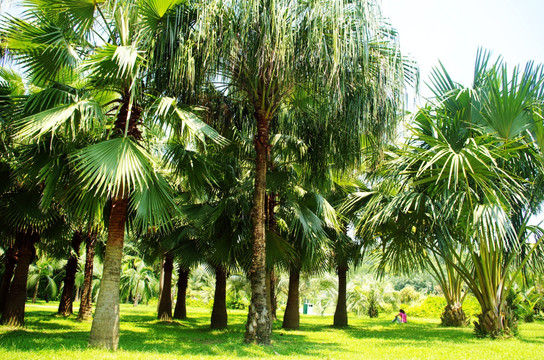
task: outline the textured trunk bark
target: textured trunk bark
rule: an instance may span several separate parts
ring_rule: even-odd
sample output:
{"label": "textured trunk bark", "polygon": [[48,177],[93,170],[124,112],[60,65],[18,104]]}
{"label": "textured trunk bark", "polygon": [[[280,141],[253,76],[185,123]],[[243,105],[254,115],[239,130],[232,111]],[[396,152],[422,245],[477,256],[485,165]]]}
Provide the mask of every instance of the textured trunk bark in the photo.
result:
{"label": "textured trunk bark", "polygon": [[5,304],[7,299],[9,295],[9,289],[10,285],[14,272],[17,261],[16,255],[16,251],[14,245],[12,245],[6,250],[5,257],[5,269],[0,287],[0,313],[4,311]]}
{"label": "textured trunk bark", "polygon": [[186,294],[190,270],[183,268],[180,264],[179,273],[177,286],[178,288],[177,299],[175,308],[174,313],[174,319],[187,319],[186,302]]}
{"label": "textured trunk bark", "polygon": [[299,308],[300,304],[299,297],[300,270],[301,269],[290,269],[289,286],[287,303],[286,308],[284,315],[282,327],[286,329],[299,329],[300,323],[300,317]]}
{"label": "textured trunk bark", "polygon": [[274,317],[272,309],[272,305],[271,280],[271,270],[267,270],[266,277],[266,283],[267,293],[266,291],[267,299],[267,305],[270,316],[271,322],[275,321],[274,320]]}
{"label": "textured trunk bark", "polygon": [[119,338],[119,324],[120,320],[119,307],[119,284],[123,251],[124,234],[127,212],[128,198],[116,198],[112,202],[109,224],[102,278],[98,300],[90,334],[89,342],[89,346],[98,347],[116,350],[118,346]]}
{"label": "textured trunk bark", "polygon": [[95,248],[97,239],[97,235],[95,232],[91,232],[86,239],[86,259],[84,273],[84,281],[81,293],[81,299],[79,311],[77,319],[80,320],[86,320],[92,316],[92,305],[91,301],[92,295],[92,282],[94,262]]}
{"label": "textured trunk bark", "polygon": [[277,281],[274,268],[273,267],[270,273],[270,287],[269,291],[271,300],[271,305],[272,319],[273,321],[277,319],[277,304],[276,287],[276,283]]}
{"label": "textured trunk bark", "polygon": [[65,316],[70,316],[73,312],[73,305],[72,300],[74,296],[74,290],[75,278],[77,270],[80,246],[82,241],[81,231],[75,231],[72,240],[72,250],[65,268],[64,286],[59,305],[58,314]]}
{"label": "textured trunk bark", "polygon": [[167,253],[166,253],[164,257],[163,272],[163,281],[162,292],[160,296],[160,300],[158,308],[158,319],[164,321],[172,321],[172,295],[171,297],[172,288],[171,284],[172,282],[173,260],[173,256]]}
{"label": "textured trunk bark", "polygon": [[464,312],[462,308],[462,303],[458,302],[454,304],[450,304],[445,307],[443,312],[441,316],[441,325],[448,327],[463,327],[468,326],[469,320]]}
{"label": "textured trunk bark", "polygon": [[338,295],[337,304],[334,316],[333,326],[338,327],[343,327],[348,326],[348,320],[346,300],[347,272],[348,268],[346,267],[340,267],[337,269],[338,275]]}
{"label": "textured trunk bark", "polygon": [[227,273],[222,266],[215,267],[216,281],[214,297],[214,301],[211,318],[211,329],[223,329],[227,327],[228,317],[227,318],[226,299],[226,289]]}
{"label": "textured trunk bark", "polygon": [[[266,286],[267,284],[267,301],[270,313],[271,323],[273,323],[277,318],[276,314],[277,302],[275,291],[275,281],[274,266],[272,263],[272,268],[267,271]],[[275,215],[275,207],[277,204],[277,197],[275,193],[271,193],[270,195],[266,196],[266,205],[267,219],[268,231],[277,234],[277,223]],[[274,170],[274,164],[270,160],[268,166],[271,171]]]}
{"label": "textured trunk bark", "polygon": [[481,337],[490,336],[494,338],[503,338],[512,336],[517,333],[518,322],[512,310],[505,307],[506,308],[487,310],[482,307],[482,314],[477,315],[478,321],[474,321],[475,330],[475,334]]}
{"label": "textured trunk bark", "polygon": [[271,271],[270,269],[270,287],[268,292],[270,297],[270,305],[271,317],[272,321],[277,320],[276,311],[278,308],[278,299],[276,296],[276,271],[275,273],[273,266]]}
{"label": "textured trunk bark", "polygon": [[265,213],[266,174],[267,166],[267,158],[269,143],[269,129],[270,115],[264,111],[258,109],[255,113],[255,117],[257,121],[257,135],[255,139],[256,160],[255,161],[255,179],[253,201],[251,216],[252,220],[252,232],[253,248],[252,263],[249,272],[251,284],[252,294],[246,326],[245,342],[269,345],[272,328],[267,304],[266,285],[266,263]]}
{"label": "textured trunk bark", "polygon": [[4,325],[17,326],[24,326],[25,305],[27,290],[27,283],[29,267],[32,262],[35,255],[35,243],[39,241],[39,233],[20,232],[16,234],[17,258],[17,265],[14,272],[13,279],[11,283],[8,297],[6,300],[5,308],[0,319],[0,323]]}

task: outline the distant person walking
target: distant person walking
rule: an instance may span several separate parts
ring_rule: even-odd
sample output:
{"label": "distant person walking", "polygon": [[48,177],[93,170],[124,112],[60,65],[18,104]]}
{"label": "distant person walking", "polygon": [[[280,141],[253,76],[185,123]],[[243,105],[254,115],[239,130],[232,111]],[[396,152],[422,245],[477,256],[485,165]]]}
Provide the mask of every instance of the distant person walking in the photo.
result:
{"label": "distant person walking", "polygon": [[400,309],[398,314],[395,317],[392,322],[393,323],[406,323],[407,321],[407,317],[405,311],[402,309]]}

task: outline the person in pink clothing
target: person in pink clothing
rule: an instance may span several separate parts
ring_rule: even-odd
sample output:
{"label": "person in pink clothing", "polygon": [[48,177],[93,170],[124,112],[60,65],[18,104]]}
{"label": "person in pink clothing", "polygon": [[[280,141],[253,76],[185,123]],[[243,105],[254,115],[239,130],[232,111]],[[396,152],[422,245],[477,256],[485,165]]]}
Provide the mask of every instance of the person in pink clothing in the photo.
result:
{"label": "person in pink clothing", "polygon": [[400,309],[399,312],[400,313],[396,315],[392,322],[395,323],[406,323],[407,321],[407,319],[405,311],[402,309]]}

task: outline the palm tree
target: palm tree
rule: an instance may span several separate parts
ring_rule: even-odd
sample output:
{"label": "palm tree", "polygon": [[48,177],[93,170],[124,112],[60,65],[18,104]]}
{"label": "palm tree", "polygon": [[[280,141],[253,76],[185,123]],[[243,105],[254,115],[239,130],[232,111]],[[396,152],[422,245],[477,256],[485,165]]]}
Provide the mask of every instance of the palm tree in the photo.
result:
{"label": "palm tree", "polygon": [[[74,136],[94,128],[104,129],[104,135],[95,143],[71,154],[70,161],[87,193],[107,199],[110,204],[104,273],[90,337],[90,345],[116,349],[118,345],[119,317],[119,283],[124,235],[128,211],[135,214],[137,223],[143,228],[168,223],[174,207],[167,184],[156,170],[156,162],[142,141],[147,134],[141,128],[144,121],[150,125],[160,122],[181,126],[171,127],[169,133],[195,135],[201,141],[206,135],[221,143],[223,139],[193,115],[181,110],[174,98],[149,96],[154,82],[154,72],[159,66],[159,57],[153,56],[163,44],[156,33],[166,37],[184,30],[178,23],[184,10],[176,6],[178,2],[165,0],[150,3],[132,2],[89,3],[87,7],[68,1],[47,1],[30,5],[25,19],[10,18],[6,35],[9,49],[18,62],[42,82],[61,81],[78,70],[85,75],[85,88],[63,86],[38,98],[36,108],[45,110],[20,119],[18,137],[32,142],[54,135]],[[90,201],[73,192],[72,195],[80,208],[89,207]],[[36,40],[38,36],[46,37],[52,35],[61,40],[42,43]],[[176,21],[161,21],[168,18]]]}
{"label": "palm tree", "polygon": [[3,194],[0,200],[0,216],[4,218],[9,226],[9,234],[14,240],[14,248],[17,255],[17,262],[9,288],[0,323],[15,326],[24,326],[25,305],[26,299],[29,268],[35,256],[36,250],[35,246],[40,240],[44,232],[49,228],[58,226],[57,220],[60,218],[54,208],[44,212],[39,206],[40,193],[35,189],[24,187],[20,185]]}
{"label": "palm tree", "polygon": [[[516,67],[510,75],[504,63],[489,64],[490,55],[480,51],[477,57],[473,87],[465,88],[454,82],[444,68],[435,70],[432,80],[437,101],[420,110],[416,116],[412,141],[398,156],[398,183],[405,187],[380,211],[368,211],[366,227],[375,231],[388,223],[405,234],[403,244],[379,233],[381,240],[393,244],[386,256],[399,259],[388,263],[398,267],[416,266],[423,258],[410,255],[423,244],[441,256],[465,282],[480,304],[482,311],[476,323],[476,333],[480,335],[506,336],[516,332],[506,300],[506,296],[516,277],[527,262],[533,259],[543,239],[539,230],[526,225],[526,220],[533,210],[536,199],[531,200],[530,191],[533,187],[540,163],[533,147],[529,130],[537,132],[534,120],[542,105],[542,88],[543,74],[540,68],[530,64],[522,71]],[[471,261],[466,261],[458,251],[460,247],[466,247]],[[405,259],[394,254],[406,254]]]}
{"label": "palm tree", "polygon": [[[344,102],[352,89],[358,89],[364,84],[370,84],[376,99],[382,95],[385,88],[394,88],[391,84],[397,80],[395,71],[401,63],[397,51],[389,57],[384,57],[379,74],[371,74],[366,65],[370,55],[367,51],[370,42],[393,34],[384,32],[377,25],[379,18],[378,5],[374,2],[346,3],[334,0],[310,3],[292,0],[262,0],[242,1],[206,0],[198,21],[199,38],[211,64],[216,64],[217,77],[220,81],[224,79],[231,92],[243,97],[252,110],[256,126],[255,143],[255,175],[252,216],[253,262],[250,270],[252,297],[246,329],[246,342],[270,343],[271,323],[267,301],[266,278],[265,197],[270,125],[281,107],[291,107],[295,105],[291,100],[294,94],[306,94],[317,99],[322,99],[330,104],[330,113],[348,113],[346,106],[350,106],[353,122],[345,128],[354,130],[374,126],[379,127],[386,123],[387,116],[376,118],[362,115],[373,106],[368,102]],[[382,109],[391,116],[393,111],[391,107]],[[364,81],[368,79],[382,77],[383,81]],[[343,122],[348,117],[339,117]]]}
{"label": "palm tree", "polygon": [[62,263],[55,259],[46,257],[42,254],[29,269],[28,288],[33,290],[32,302],[35,304],[38,294],[40,283],[45,282],[46,284],[45,288],[42,290],[46,301],[56,298],[58,291],[57,278],[60,274],[59,270],[62,268]]}
{"label": "palm tree", "polygon": [[137,306],[140,301],[147,303],[150,299],[156,295],[158,281],[152,267],[145,264],[143,260],[137,256],[125,256],[123,259],[123,268],[120,280],[121,288],[121,297],[127,300],[132,299],[133,305]]}

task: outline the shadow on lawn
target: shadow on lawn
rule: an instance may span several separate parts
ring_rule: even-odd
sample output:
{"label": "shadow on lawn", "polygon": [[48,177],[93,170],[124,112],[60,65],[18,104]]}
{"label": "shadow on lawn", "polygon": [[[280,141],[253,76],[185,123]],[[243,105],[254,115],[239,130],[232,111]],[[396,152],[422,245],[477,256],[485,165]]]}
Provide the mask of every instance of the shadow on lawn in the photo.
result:
{"label": "shadow on lawn", "polygon": [[144,331],[121,330],[120,343],[120,348],[126,351],[135,351],[139,352],[146,351],[184,355],[217,356],[223,356],[227,353],[231,356],[253,356],[262,354],[262,351],[272,354],[291,355],[319,355],[323,350],[341,346],[336,343],[322,343],[309,340],[305,334],[277,331],[281,326],[280,322],[275,323],[275,331],[272,335],[272,347],[263,347],[243,346],[243,342],[245,331],[245,324],[236,317],[230,321],[227,329],[221,330],[211,330],[209,323],[209,315],[190,319],[192,325],[185,324],[186,320],[167,323],[154,321],[139,323],[136,327]]}

